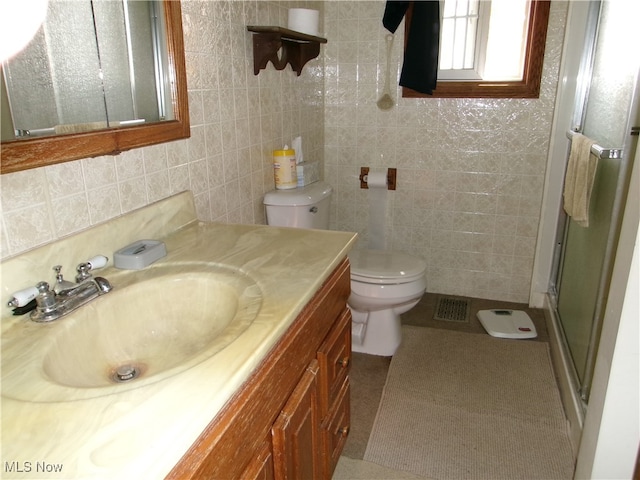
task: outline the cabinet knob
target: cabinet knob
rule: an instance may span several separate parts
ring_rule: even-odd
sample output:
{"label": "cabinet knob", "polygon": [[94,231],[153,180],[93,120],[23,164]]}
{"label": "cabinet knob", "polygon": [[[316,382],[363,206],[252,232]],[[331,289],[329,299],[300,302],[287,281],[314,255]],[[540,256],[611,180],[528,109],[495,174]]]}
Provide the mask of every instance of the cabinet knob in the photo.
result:
{"label": "cabinet knob", "polygon": [[343,368],[347,368],[349,366],[350,362],[350,358],[349,357],[345,357],[343,358],[338,360],[337,363],[337,364]]}
{"label": "cabinet knob", "polygon": [[338,433],[343,437],[347,437],[349,432],[349,426],[344,426],[338,430]]}

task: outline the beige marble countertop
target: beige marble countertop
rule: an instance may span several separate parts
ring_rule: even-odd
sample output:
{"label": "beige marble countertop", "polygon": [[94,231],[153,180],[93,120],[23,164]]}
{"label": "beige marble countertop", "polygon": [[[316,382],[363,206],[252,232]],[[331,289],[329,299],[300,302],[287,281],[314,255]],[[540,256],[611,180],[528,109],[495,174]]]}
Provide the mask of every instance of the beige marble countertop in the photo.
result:
{"label": "beige marble countertop", "polygon": [[[203,261],[237,271],[253,281],[261,293],[260,311],[252,324],[231,344],[215,355],[179,373],[155,382],[121,391],[116,388],[105,395],[73,401],[50,401],[56,386],[48,390],[46,373],[41,373],[39,388],[28,394],[33,400],[17,399],[16,390],[30,382],[30,372],[17,382],[14,374],[9,385],[2,384],[2,455],[0,469],[3,478],[94,478],[117,479],[163,478],[179,460],[211,420],[263,359],[327,277],[353,246],[356,237],[352,233],[280,228],[262,226],[210,224],[197,221],[191,193],[185,192],[80,233],[2,262],[2,300],[5,305],[12,292],[44,280],[53,282],[52,265],[63,264],[68,277],[72,279],[75,265],[97,254],[112,256],[114,251],[138,239],[163,239],[169,255],[153,264],[154,268],[179,264],[188,271],[190,263]],[[14,318],[5,306],[2,315],[2,363],[41,363],[52,336],[65,327],[66,317],[49,324],[38,324],[29,320],[27,315]],[[134,278],[144,278],[144,271],[137,271],[138,277],[130,277],[131,271],[116,270],[110,261],[108,267],[95,273],[110,280],[116,292]],[[109,294],[94,301],[95,309]]]}

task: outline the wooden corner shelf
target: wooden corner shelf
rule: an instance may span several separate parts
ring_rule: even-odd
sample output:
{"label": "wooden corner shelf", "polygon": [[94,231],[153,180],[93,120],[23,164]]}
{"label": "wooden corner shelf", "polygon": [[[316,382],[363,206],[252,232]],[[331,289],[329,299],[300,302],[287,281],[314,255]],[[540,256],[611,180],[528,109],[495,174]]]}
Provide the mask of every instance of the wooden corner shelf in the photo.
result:
{"label": "wooden corner shelf", "polygon": [[[277,70],[283,70],[289,64],[299,77],[305,64],[319,55],[321,43],[327,43],[327,39],[290,30],[282,27],[272,26],[247,26],[247,30],[253,33],[254,75],[258,75],[259,71],[265,68],[270,61]],[[277,54],[281,50],[280,56]]]}

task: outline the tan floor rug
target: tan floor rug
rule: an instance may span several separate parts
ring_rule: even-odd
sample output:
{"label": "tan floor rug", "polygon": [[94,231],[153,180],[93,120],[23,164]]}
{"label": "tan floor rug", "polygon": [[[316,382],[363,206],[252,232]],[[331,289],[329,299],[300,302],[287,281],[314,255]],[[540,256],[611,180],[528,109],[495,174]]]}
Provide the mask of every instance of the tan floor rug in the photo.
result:
{"label": "tan floor rug", "polygon": [[553,374],[547,344],[542,342],[498,339],[489,336],[421,327],[403,326],[403,342],[392,360],[380,405],[365,455],[364,460],[395,469],[437,479],[571,479],[573,475],[573,458],[560,398]]}

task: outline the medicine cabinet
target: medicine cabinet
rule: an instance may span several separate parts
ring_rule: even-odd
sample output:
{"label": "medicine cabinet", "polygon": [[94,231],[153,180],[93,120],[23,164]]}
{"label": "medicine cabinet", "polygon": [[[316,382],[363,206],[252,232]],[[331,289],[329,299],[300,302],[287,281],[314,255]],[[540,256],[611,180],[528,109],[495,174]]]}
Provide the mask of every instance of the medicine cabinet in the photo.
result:
{"label": "medicine cabinet", "polygon": [[[135,66],[147,62],[152,70],[155,62],[157,72],[151,86],[145,84],[131,74],[129,90],[144,94],[146,89],[159,90],[158,96],[165,102],[163,112],[154,116],[134,115],[135,119],[119,118],[114,122],[109,110],[103,111],[104,118],[99,121],[73,120],[61,121],[59,125],[47,125],[52,132],[44,132],[44,136],[28,131],[9,132],[12,138],[5,139],[4,131],[1,148],[0,173],[9,173],[78,159],[119,153],[126,150],[189,137],[190,133],[181,8],[179,1],[164,0],[148,0],[151,22],[148,35],[139,28],[132,28],[131,37],[117,34],[114,28],[103,29],[100,48],[104,54],[98,61],[106,58],[106,50],[120,52],[122,57],[130,56],[129,64]],[[37,80],[46,68],[41,61],[23,61],[24,68],[33,70],[32,81],[28,74],[23,76],[25,82],[30,81],[25,91],[42,87]],[[77,27],[89,32],[95,30],[95,45],[99,44],[98,39],[101,9],[96,9],[92,2],[84,0],[88,4],[93,15],[93,21],[76,22]],[[143,35],[154,38],[145,43],[156,43],[144,53],[150,57],[144,59],[137,57],[137,50],[130,40]],[[64,31],[57,38],[62,44],[57,51],[73,50],[77,35],[70,31]],[[8,109],[34,108],[16,100],[11,103],[4,90],[2,97],[3,123]],[[108,86],[103,69],[107,65],[101,64],[95,75],[99,82],[100,90],[105,92],[103,104],[107,104],[107,94]],[[82,105],[84,101],[72,93],[60,101]],[[119,7],[120,3],[110,1],[99,4],[108,10]],[[11,67],[4,66],[8,69],[3,74],[3,90],[9,86],[4,84]],[[59,58],[48,57],[45,63],[51,67]],[[133,7],[139,10],[144,2],[133,2]],[[127,9],[128,2],[122,2],[122,8]],[[92,108],[88,111],[96,113],[96,109]],[[132,14],[129,8],[125,15]],[[52,90],[58,89],[54,83]],[[153,29],[159,29],[151,35]]]}

